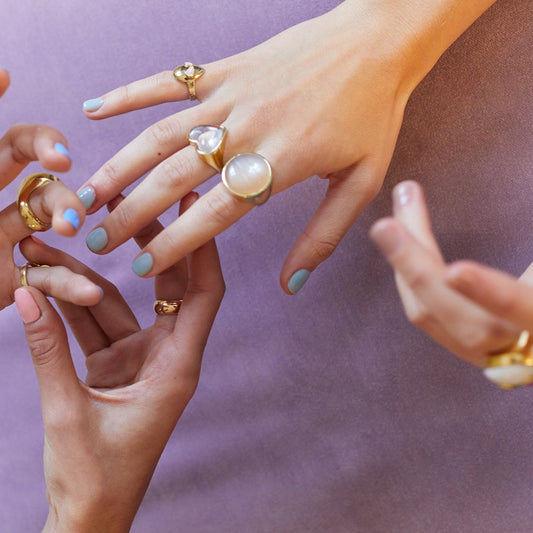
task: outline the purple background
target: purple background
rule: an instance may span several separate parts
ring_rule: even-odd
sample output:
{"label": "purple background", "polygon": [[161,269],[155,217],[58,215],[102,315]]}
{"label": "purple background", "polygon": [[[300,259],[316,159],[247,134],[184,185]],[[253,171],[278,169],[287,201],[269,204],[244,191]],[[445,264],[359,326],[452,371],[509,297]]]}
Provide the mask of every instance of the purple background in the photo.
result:
{"label": "purple background", "polygon": [[[447,258],[470,257],[519,274],[531,260],[533,129],[532,124],[533,20],[530,1],[498,2],[451,48],[412,96],[384,190],[351,230],[333,257],[315,272],[297,298],[284,295],[277,282],[284,257],[321,198],[324,185],[315,178],[272,199],[218,238],[228,290],[207,348],[199,388],[167,447],[133,527],[134,532],[228,533],[295,532],[531,532],[533,516],[532,390],[503,393],[485,381],[478,370],[448,354],[405,320],[389,269],[366,237],[372,221],[391,212],[390,189],[406,177],[423,182],[433,214],[435,230]],[[84,119],[80,103],[124,83],[174,66],[187,59],[203,63],[241,51],[302,20],[323,13],[338,3],[334,0],[255,0],[247,2],[208,0],[201,2],[101,0],[3,0],[0,9],[0,63],[10,71],[13,85],[0,103],[2,130],[19,121],[47,123],[61,129],[68,138],[75,165],[65,179],[74,189],[121,147],[151,123],[184,105],[170,104],[97,123]],[[0,531],[7,533],[40,530],[47,512],[42,467],[42,430],[37,386],[18,316],[13,307],[3,311],[0,324],[3,348],[0,387]],[[45,239],[89,263],[118,285],[144,325],[153,320],[151,282],[137,279],[129,268],[136,249],[130,242],[108,256],[96,257],[87,251],[83,238],[99,219],[99,214],[90,218],[79,239],[70,240],[46,234]],[[15,184],[2,192],[3,206],[13,199]],[[172,221],[176,210],[162,219]]]}

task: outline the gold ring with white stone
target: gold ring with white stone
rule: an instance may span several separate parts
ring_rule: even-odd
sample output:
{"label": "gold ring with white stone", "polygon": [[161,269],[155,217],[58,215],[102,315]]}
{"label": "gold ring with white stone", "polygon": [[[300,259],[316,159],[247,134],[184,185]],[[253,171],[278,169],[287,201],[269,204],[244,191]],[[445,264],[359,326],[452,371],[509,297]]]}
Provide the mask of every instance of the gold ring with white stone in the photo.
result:
{"label": "gold ring with white stone", "polygon": [[189,98],[191,100],[196,100],[196,80],[200,78],[205,73],[205,69],[190,62],[185,62],[184,64],[177,67],[173,71],[173,75],[176,80],[184,83],[188,86]]}
{"label": "gold ring with white stone", "polygon": [[191,145],[195,146],[196,151],[200,158],[218,172],[220,172],[223,166],[224,147],[226,142],[227,130],[224,126],[216,127],[218,126],[200,125],[191,129],[188,135],[188,140]]}
{"label": "gold ring with white stone", "polygon": [[222,181],[227,190],[233,195],[255,205],[260,205],[266,202],[270,196],[272,185],[272,169],[270,163],[262,156],[256,153],[243,153],[232,157],[224,166],[221,173]]}
{"label": "gold ring with white stone", "polygon": [[509,349],[489,356],[487,366],[484,370],[484,375],[491,381],[495,383],[504,389],[511,389],[522,386],[533,384],[533,355],[532,351],[533,339],[528,331],[524,329],[521,333],[516,343]]}

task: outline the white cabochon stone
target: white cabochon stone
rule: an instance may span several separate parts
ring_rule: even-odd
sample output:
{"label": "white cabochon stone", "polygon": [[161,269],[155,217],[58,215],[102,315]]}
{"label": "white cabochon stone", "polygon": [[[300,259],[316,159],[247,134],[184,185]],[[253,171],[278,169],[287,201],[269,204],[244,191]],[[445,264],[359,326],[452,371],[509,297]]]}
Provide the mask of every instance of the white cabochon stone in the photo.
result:
{"label": "white cabochon stone", "polygon": [[199,150],[204,153],[210,153],[216,148],[222,139],[224,132],[222,128],[211,126],[197,126],[190,131],[189,135],[189,139],[196,142],[196,144]]}
{"label": "white cabochon stone", "polygon": [[225,167],[225,176],[227,184],[234,192],[244,195],[251,195],[260,191],[268,185],[270,181],[270,169],[268,164],[264,158],[256,154],[240,154],[227,163]]}
{"label": "white cabochon stone", "polygon": [[512,386],[527,385],[533,381],[533,367],[529,367],[521,365],[508,365],[510,366],[498,367],[491,367],[484,369],[484,375],[491,381],[497,384],[511,385]]}

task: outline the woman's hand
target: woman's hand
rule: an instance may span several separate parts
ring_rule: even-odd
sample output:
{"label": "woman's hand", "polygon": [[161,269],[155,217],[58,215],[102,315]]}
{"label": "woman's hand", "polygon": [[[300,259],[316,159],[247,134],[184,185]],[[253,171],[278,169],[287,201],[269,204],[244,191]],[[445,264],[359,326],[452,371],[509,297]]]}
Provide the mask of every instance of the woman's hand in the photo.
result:
{"label": "woman's hand", "polygon": [[[18,124],[10,128],[6,134],[0,138],[0,190],[13,181],[31,161],[39,161],[42,166],[51,171],[65,172],[71,167],[71,161],[66,148],[66,140],[60,132],[48,126],[38,125]],[[29,204],[36,216],[45,223],[51,223],[54,230],[61,235],[74,236],[83,223],[85,216],[85,209],[78,196],[61,182],[54,182],[36,189],[31,195]],[[19,268],[14,263],[13,251],[16,244],[33,233],[19,215],[17,204],[13,203],[0,212],[0,269],[2,273],[2,281],[0,285],[0,310],[12,303],[15,289],[21,286],[21,276]],[[93,305],[101,299],[101,292],[95,284],[62,268],[55,269],[31,268],[28,272],[28,282],[51,296],[61,298],[82,305]],[[9,84],[9,77],[6,71],[0,69],[0,95],[4,93]]]}
{"label": "woman's hand", "polygon": [[[194,188],[211,177],[215,172],[201,160],[187,141],[188,130],[198,125],[224,125],[228,131],[224,161],[242,152],[256,152],[267,158],[273,169],[273,194],[277,193],[315,174],[328,179],[329,185],[324,199],[290,252],[281,271],[281,285],[289,295],[298,291],[309,274],[334,251],[340,240],[365,207],[379,191],[395,146],[406,103],[413,89],[451,42],[495,0],[474,0],[466,7],[456,0],[448,0],[429,7],[426,2],[347,1],[328,14],[295,26],[253,49],[206,66],[206,73],[197,83],[197,93],[202,104],[169,117],[148,128],[97,171],[82,188],[91,214],[151,169],[151,174],[88,237],[88,246],[96,253],[109,253]],[[145,247],[132,267],[139,276],[153,276],[234,223],[251,209],[251,205],[234,197],[219,182],[187,212]],[[170,70],[118,89],[84,104],[87,117],[101,119],[164,102],[183,100],[189,96],[186,85],[174,79]]]}
{"label": "woman's hand", "polygon": [[518,338],[523,329],[533,330],[533,289],[524,280],[518,281],[508,275],[472,262],[462,261],[446,266],[432,231],[429,217],[421,188],[417,183],[409,181],[397,185],[393,193],[394,218],[380,220],[372,228],[371,237],[383,253],[394,270],[396,282],[406,314],[410,321],[458,356],[479,366],[486,366],[488,355],[509,348]]}
{"label": "woman's hand", "polygon": [[[90,308],[57,302],[86,356],[88,372],[85,384],[78,380],[71,358],[64,326],[59,316],[43,295],[32,287],[16,291],[16,302],[23,321],[40,388],[45,432],[44,462],[50,513],[44,531],[63,532],[128,532],[161,454],[182,412],[195,391],[199,376],[203,350],[224,291],[224,284],[215,243],[211,241],[155,278],[155,296],[159,299],[184,299],[178,315],[156,316],[153,326],[141,330],[131,311],[114,286],[65,253],[28,239],[21,250],[32,261],[60,264],[92,280],[105,290],[102,302]],[[137,236],[137,242],[142,246],[162,230],[156,221]],[[190,204],[193,195],[183,201]]]}

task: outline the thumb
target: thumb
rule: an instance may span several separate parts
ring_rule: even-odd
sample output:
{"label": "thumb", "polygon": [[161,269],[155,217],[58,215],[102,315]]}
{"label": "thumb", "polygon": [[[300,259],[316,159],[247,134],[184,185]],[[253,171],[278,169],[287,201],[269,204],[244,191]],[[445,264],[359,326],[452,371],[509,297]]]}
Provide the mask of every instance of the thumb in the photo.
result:
{"label": "thumb", "polygon": [[41,292],[32,287],[26,287],[15,290],[15,301],[17,309],[24,323],[27,343],[31,353],[40,390],[43,412],[47,413],[47,407],[58,402],[70,402],[80,390],[79,383],[71,357],[67,336],[63,323],[56,311]]}
{"label": "thumb", "polygon": [[377,170],[368,164],[362,162],[330,177],[330,182],[325,197],[289,253],[282,268],[280,277],[281,285],[287,294],[296,294],[307,280],[312,271],[331,255],[347,232],[361,213],[379,191],[382,183],[382,177]]}

